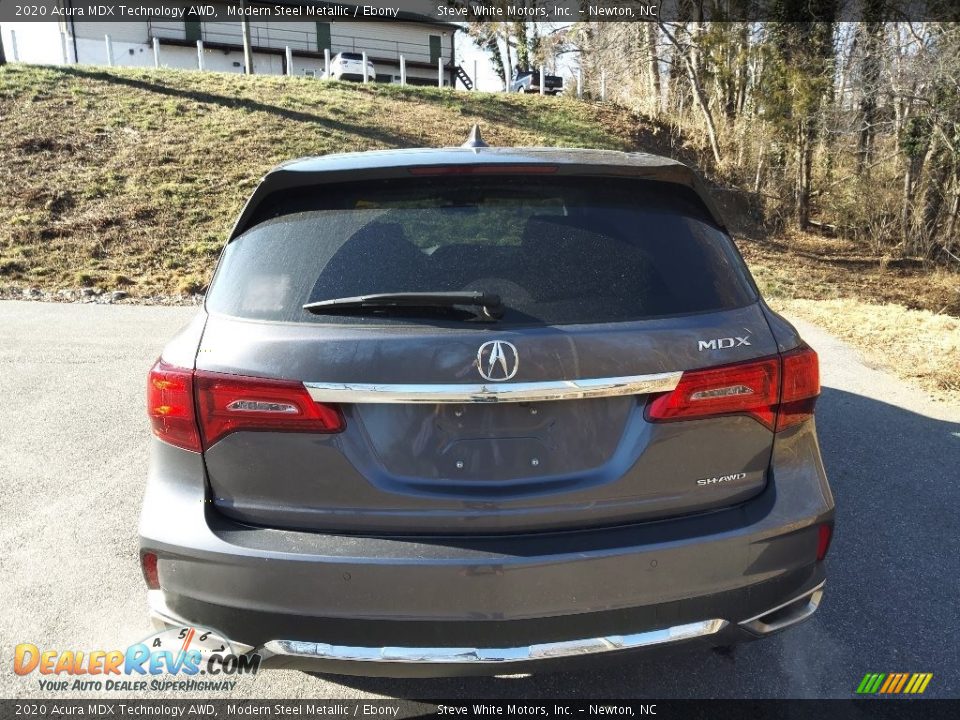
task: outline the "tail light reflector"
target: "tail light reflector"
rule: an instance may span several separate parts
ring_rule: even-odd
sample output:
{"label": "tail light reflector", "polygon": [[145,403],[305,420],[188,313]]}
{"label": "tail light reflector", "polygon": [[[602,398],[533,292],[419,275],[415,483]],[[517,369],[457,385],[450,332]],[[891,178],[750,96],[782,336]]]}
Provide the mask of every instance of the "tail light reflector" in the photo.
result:
{"label": "tail light reflector", "polygon": [[824,523],[820,525],[818,529],[818,539],[817,554],[816,558],[818,562],[823,561],[829,549],[832,538],[832,525]]}
{"label": "tail light reflector", "polygon": [[148,589],[153,590],[159,589],[160,585],[158,575],[158,556],[152,552],[142,552],[140,557],[142,572],[147,585]]}
{"label": "tail light reflector", "polygon": [[197,400],[197,407],[204,448],[208,448],[224,436],[237,431],[282,431],[328,433],[341,432],[344,426],[342,415],[337,408],[315,402],[301,382],[275,380],[200,371],[196,371],[194,377]]}
{"label": "tail light reflector", "polygon": [[712,368],[684,372],[678,385],[673,391],[655,397],[647,406],[646,417],[652,421],[668,421],[712,417],[735,414],[743,414],[753,417],[766,427],[777,432],[795,425],[812,416],[815,404],[820,391],[817,353],[805,346],[778,356]]}
{"label": "tail light reflector", "polygon": [[225,436],[235,431],[280,431],[330,433],[341,432],[344,427],[343,417],[336,407],[315,402],[302,383],[183,369],[158,360],[148,375],[148,413],[156,436],[167,443],[196,452],[208,448]]}
{"label": "tail light reflector", "polygon": [[194,409],[193,386],[193,374],[191,370],[176,367],[158,360],[150,371],[148,377],[147,399],[148,413],[155,435],[166,442],[181,448],[197,452],[201,450],[200,438]]}

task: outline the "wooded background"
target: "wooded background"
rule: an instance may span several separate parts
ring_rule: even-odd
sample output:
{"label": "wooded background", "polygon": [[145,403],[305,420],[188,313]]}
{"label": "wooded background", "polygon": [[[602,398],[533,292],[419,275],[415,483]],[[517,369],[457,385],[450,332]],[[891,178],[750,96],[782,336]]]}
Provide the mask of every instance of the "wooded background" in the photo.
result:
{"label": "wooded background", "polygon": [[[749,194],[756,213],[767,228],[799,228],[852,238],[876,255],[959,266],[958,215],[960,208],[960,24],[943,22],[890,22],[885,0],[864,0],[862,22],[841,22],[834,0],[802,0],[808,21],[704,22],[692,6],[687,20],[668,22],[594,22],[555,27],[519,22],[472,22],[468,30],[479,47],[488,50],[497,72],[507,77],[514,67],[577,68],[583,77],[585,95],[599,100],[602,81],[606,99],[636,111],[639,120],[671,128],[695,154],[701,169],[717,183]],[[777,2],[785,18],[795,19],[799,0]]]}

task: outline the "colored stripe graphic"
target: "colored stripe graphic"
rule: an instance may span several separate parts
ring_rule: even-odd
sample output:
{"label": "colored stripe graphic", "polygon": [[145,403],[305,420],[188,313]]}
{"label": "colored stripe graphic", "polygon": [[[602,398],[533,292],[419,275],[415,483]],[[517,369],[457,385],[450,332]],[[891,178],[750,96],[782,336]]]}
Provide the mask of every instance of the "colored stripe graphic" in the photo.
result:
{"label": "colored stripe graphic", "polygon": [[933,673],[866,673],[855,691],[858,694],[923,694],[933,677]]}
{"label": "colored stripe graphic", "polygon": [[856,693],[865,694],[871,694],[876,693],[879,688],[881,683],[885,678],[887,674],[879,673],[869,673],[865,675]]}
{"label": "colored stripe graphic", "polygon": [[905,693],[916,694],[922,694],[932,678],[932,674],[928,673],[920,673],[918,674],[914,674],[904,691]]}

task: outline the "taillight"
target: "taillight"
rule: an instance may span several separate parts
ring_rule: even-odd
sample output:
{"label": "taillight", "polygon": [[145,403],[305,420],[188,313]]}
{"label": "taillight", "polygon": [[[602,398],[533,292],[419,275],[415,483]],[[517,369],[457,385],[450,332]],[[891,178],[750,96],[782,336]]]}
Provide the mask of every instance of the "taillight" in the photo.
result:
{"label": "taillight", "polygon": [[777,432],[793,426],[811,417],[820,390],[817,354],[811,349],[804,346],[779,356],[712,368],[684,372],[676,388],[672,391],[655,397],[647,406],[646,417],[652,421],[665,421],[704,418],[735,414],[744,414],[755,418],[766,427]]}
{"label": "taillight", "polygon": [[194,409],[193,386],[193,374],[191,370],[176,367],[158,360],[150,371],[148,377],[147,406],[154,433],[160,439],[175,446],[197,452],[201,450],[200,439]]}
{"label": "taillight", "polygon": [[336,407],[314,402],[302,383],[190,370],[173,366],[159,360],[148,374],[148,413],[156,436],[167,443],[196,452],[209,447],[228,434],[238,431],[281,431],[331,433],[343,431],[343,417]]}
{"label": "taillight", "polygon": [[780,358],[768,358],[760,360],[700,370],[684,372],[675,390],[657,397],[647,406],[646,415],[648,420],[665,421],[712,417],[733,414],[745,414],[753,417],[770,429],[774,429],[780,382]]}
{"label": "taillight", "polygon": [[810,347],[802,347],[782,355],[782,383],[781,402],[776,429],[780,431],[797,424],[813,416],[815,404],[820,392],[818,356]]}
{"label": "taillight", "polygon": [[283,431],[328,433],[341,432],[344,427],[342,415],[336,407],[315,402],[301,382],[275,380],[200,371],[194,373],[198,415],[204,447],[208,448],[228,434],[239,431]]}
{"label": "taillight", "polygon": [[818,562],[823,561],[830,547],[832,536],[832,525],[824,523],[818,527],[818,539],[817,554],[816,558]]}
{"label": "taillight", "polygon": [[158,573],[158,558],[156,554],[152,552],[142,552],[140,556],[142,572],[148,589],[155,590],[160,588]]}

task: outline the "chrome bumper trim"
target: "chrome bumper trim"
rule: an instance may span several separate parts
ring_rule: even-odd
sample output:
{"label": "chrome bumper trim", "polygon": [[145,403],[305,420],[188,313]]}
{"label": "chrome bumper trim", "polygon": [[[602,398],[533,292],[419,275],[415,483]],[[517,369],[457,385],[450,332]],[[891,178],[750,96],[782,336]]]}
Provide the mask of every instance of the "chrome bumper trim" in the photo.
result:
{"label": "chrome bumper trim", "polygon": [[[178,616],[168,607],[162,590],[149,590],[147,594],[151,624],[156,631],[161,632],[170,628],[191,627],[200,627],[195,624]],[[253,650],[253,646],[238,642],[227,637],[217,631],[228,643],[230,652],[240,655],[246,654]],[[216,630],[216,628],[203,628],[207,630]]]}
{"label": "chrome bumper trim", "polygon": [[[767,635],[806,620],[817,610],[822,599],[825,585],[825,580],[812,589],[784,603],[769,609],[758,615],[740,622],[740,626],[757,635]],[[775,618],[769,617],[784,609],[790,609],[787,613]],[[796,608],[791,608],[794,604]]]}
{"label": "chrome bumper trim", "polygon": [[407,647],[369,647],[343,646],[301,641],[277,640],[267,642],[264,646],[264,655],[289,656],[314,660],[391,663],[432,664],[493,664],[543,660],[595,654],[669,643],[716,634],[729,623],[718,618],[647,632],[583,639],[507,648]]}
{"label": "chrome bumper trim", "polygon": [[679,382],[682,371],[664,373],[604,378],[592,378],[575,380],[492,384],[377,384],[304,382],[305,387],[314,401],[329,403],[480,403],[552,401],[648,394],[673,390]]}

